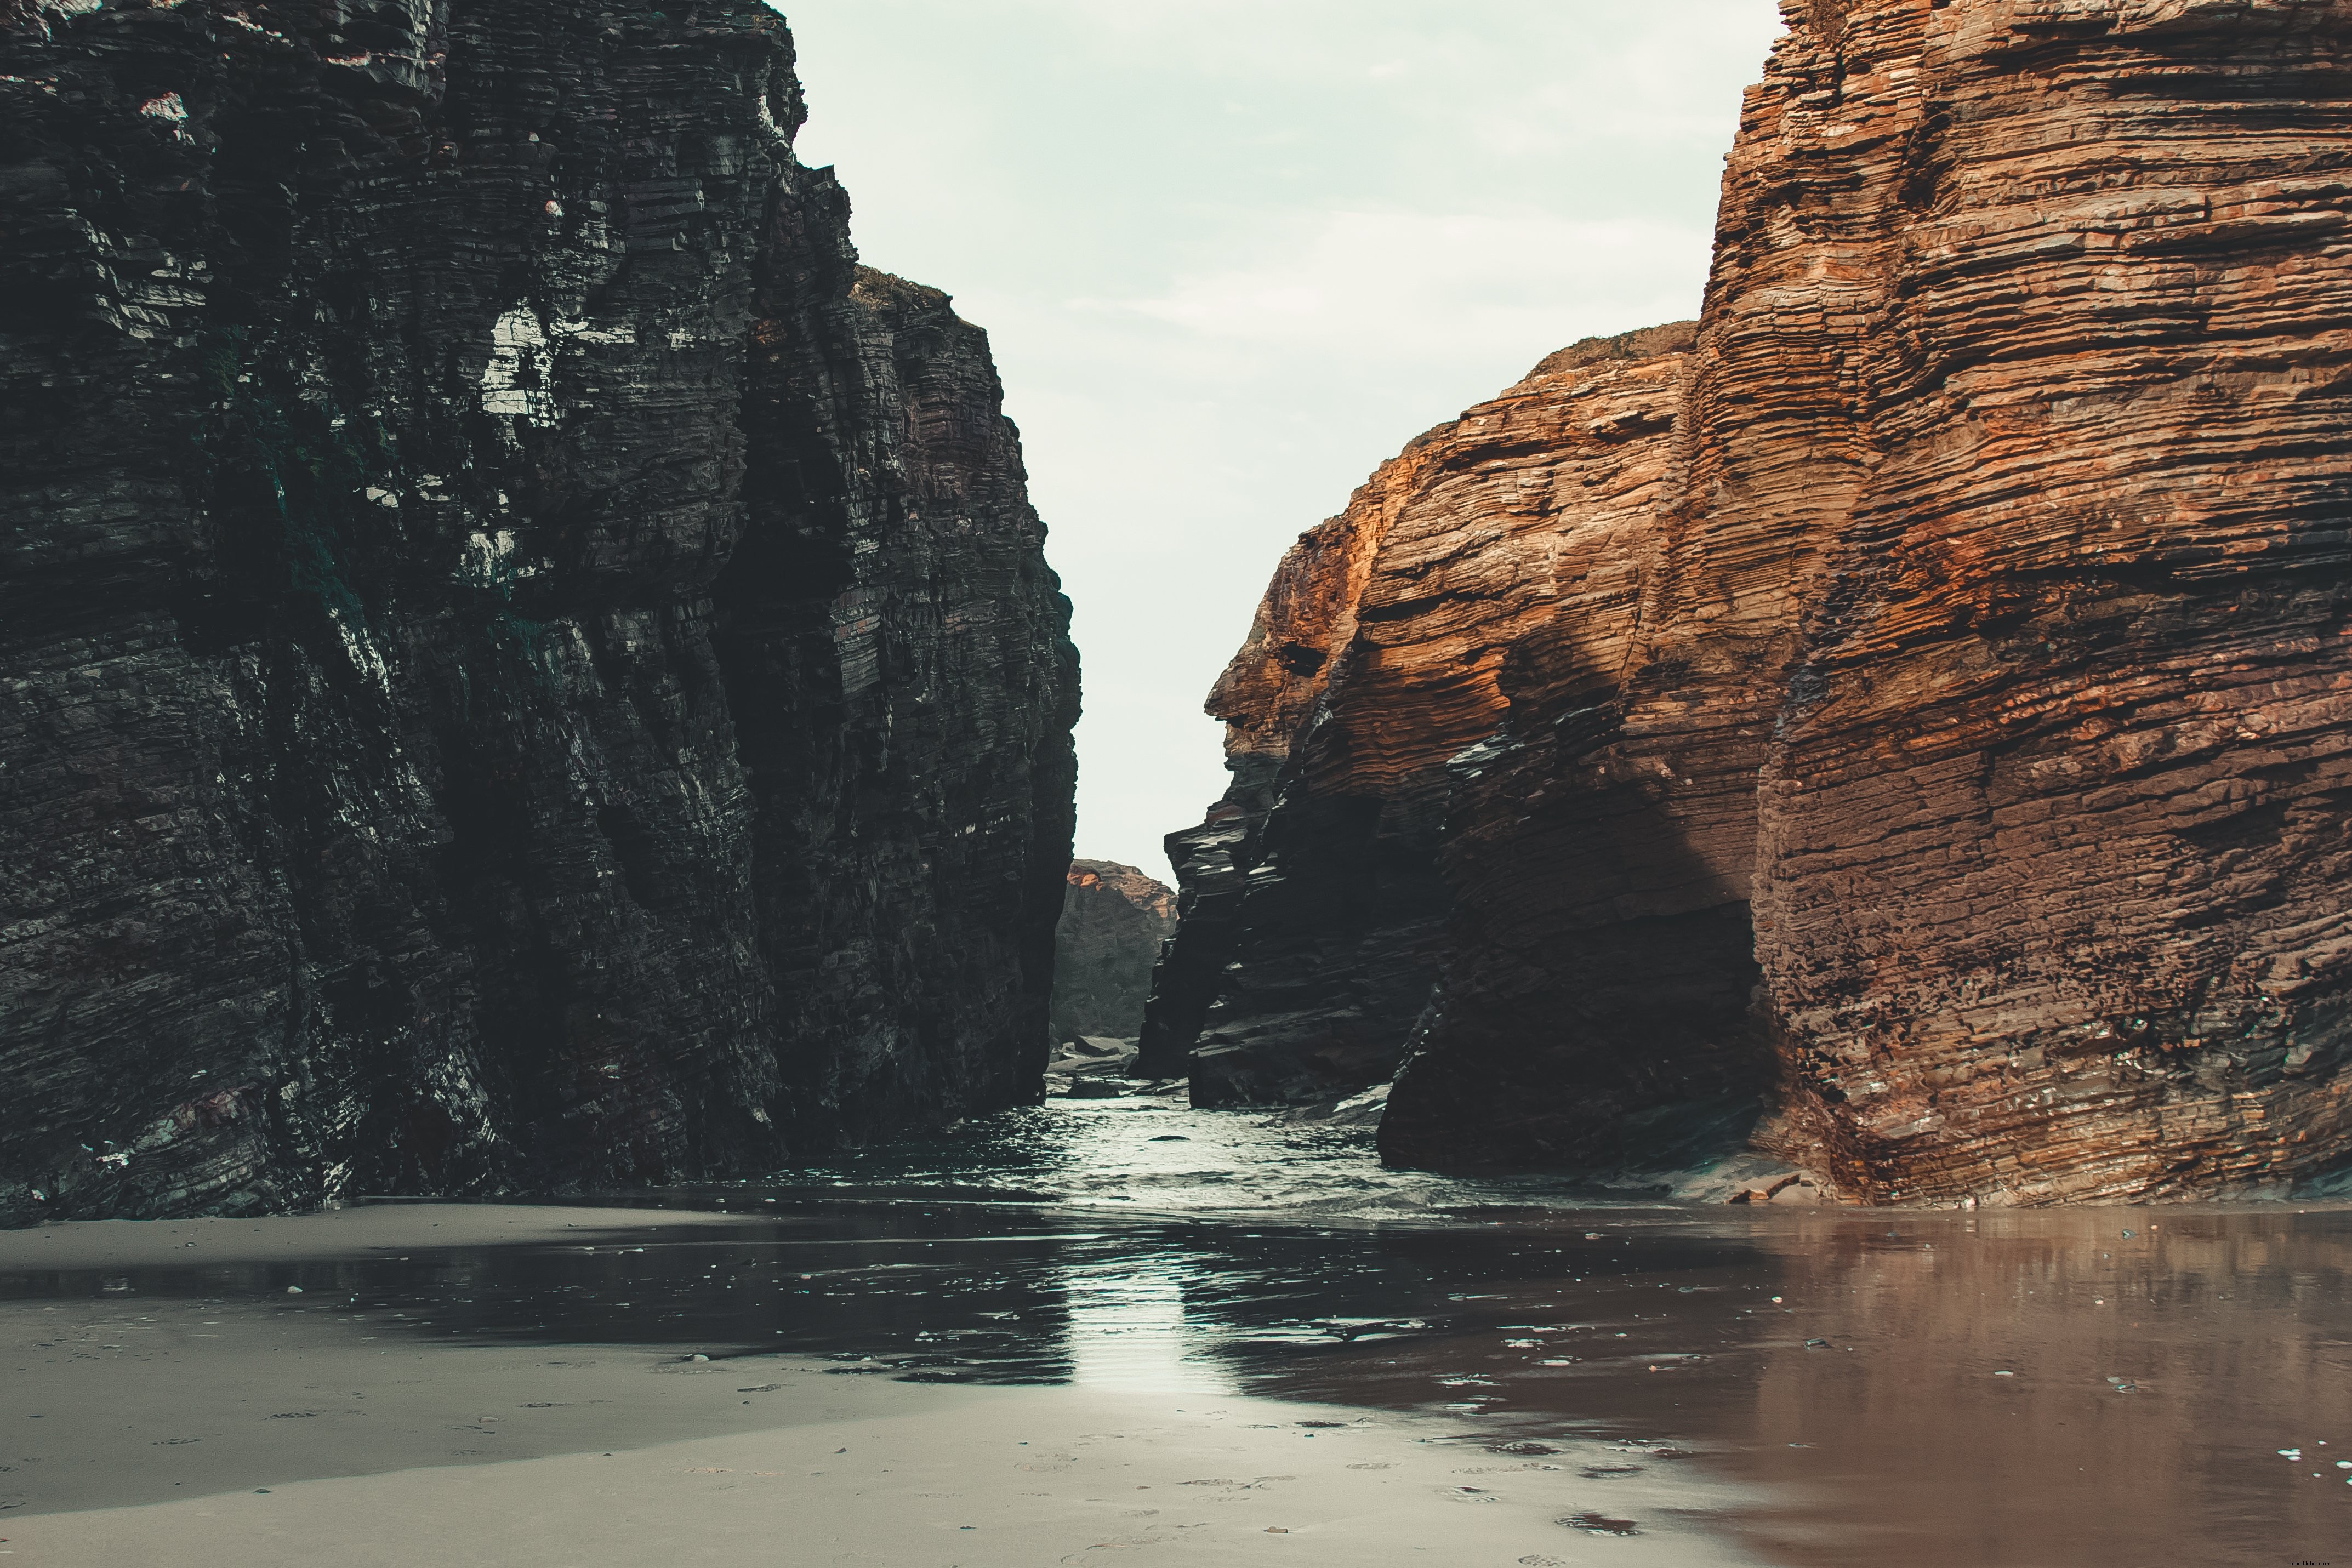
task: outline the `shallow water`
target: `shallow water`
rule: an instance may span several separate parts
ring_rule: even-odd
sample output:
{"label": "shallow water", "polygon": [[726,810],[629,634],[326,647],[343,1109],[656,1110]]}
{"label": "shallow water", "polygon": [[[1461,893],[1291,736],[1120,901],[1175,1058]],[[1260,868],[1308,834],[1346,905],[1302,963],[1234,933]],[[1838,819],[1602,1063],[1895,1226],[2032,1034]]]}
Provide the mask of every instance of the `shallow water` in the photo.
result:
{"label": "shallow water", "polygon": [[[833,1357],[842,1375],[1187,1390],[1428,1413],[1431,1436],[1498,1466],[1569,1466],[1599,1519],[1718,1532],[1765,1562],[1802,1564],[2352,1563],[2352,1213],[2340,1208],[2108,1208],[1977,1213],[1672,1207],[1602,1201],[1552,1180],[1469,1181],[1379,1169],[1366,1134],[1132,1100],[1056,1103],[771,1184],[670,1191],[635,1200],[667,1210],[644,1244],[601,1235],[594,1244],[452,1248],[346,1261],[0,1274],[0,1298],[247,1299],[438,1343],[647,1343],[721,1358],[786,1351]],[[751,1225],[678,1226],[696,1207],[757,1216]],[[1610,1508],[1611,1487],[1644,1499],[1640,1510]]]}

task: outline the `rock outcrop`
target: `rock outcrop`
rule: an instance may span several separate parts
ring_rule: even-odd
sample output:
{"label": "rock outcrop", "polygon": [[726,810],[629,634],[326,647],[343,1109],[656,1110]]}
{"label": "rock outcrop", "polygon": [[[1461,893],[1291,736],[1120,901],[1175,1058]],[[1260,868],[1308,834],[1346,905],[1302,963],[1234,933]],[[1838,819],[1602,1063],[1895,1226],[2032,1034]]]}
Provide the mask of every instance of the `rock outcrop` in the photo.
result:
{"label": "rock outcrop", "polygon": [[345,0],[330,5],[16,1],[0,35],[0,480],[8,517],[0,620],[0,1218],[266,1209],[336,1195],[608,1183],[756,1170],[867,1134],[1035,1098],[1045,1059],[1052,943],[1068,858],[1076,662],[983,337],[937,293],[856,266],[841,187],[791,154],[803,108],[782,20],[755,0]]}
{"label": "rock outcrop", "polygon": [[1162,967],[1145,1040],[1146,1057],[1197,1018],[1190,1061],[1196,1104],[1265,1103],[1332,1095],[1388,1079],[1429,996],[1450,901],[1437,863],[1453,758],[1496,732],[1530,636],[1570,604],[1631,612],[1632,564],[1607,556],[1627,515],[1647,516],[1672,465],[1668,442],[1689,325],[1584,344],[1551,357],[1506,393],[1423,435],[1377,472],[1343,513],[1303,536],[1283,559],[1247,642],[1210,695],[1209,712],[1226,722],[1232,787],[1203,825],[1169,841],[1186,891],[1180,932]]}
{"label": "rock outcrop", "polygon": [[[2352,647],[2347,638],[2352,348],[2352,5],[2278,0],[1789,0],[1789,29],[1748,100],[1726,179],[1713,276],[1647,497],[1567,499],[1542,526],[1574,564],[1622,562],[1630,612],[1571,596],[1512,630],[1491,734],[1454,752],[1435,857],[1446,890],[1434,984],[1381,1131],[1391,1157],[1431,1164],[1608,1164],[1662,1159],[1773,1084],[1759,1145],[1817,1171],[1844,1200],[2030,1202],[2284,1186],[2352,1159],[2352,934],[2342,907],[2352,852]],[[1312,725],[1364,731],[1403,706],[1332,675]],[[1454,554],[1471,560],[1526,524],[1488,500],[1455,524]],[[1497,697],[1468,691],[1426,725],[1439,745]],[[1301,786],[1273,786],[1258,837],[1270,842]]]}
{"label": "rock outcrop", "polygon": [[[1727,540],[1686,514],[1685,405],[1695,339],[1684,329],[1668,355],[1576,371],[1586,412],[1559,450],[1578,459],[1528,525],[1533,546],[1515,575],[1543,591],[1500,666],[1503,708],[1480,741],[1454,754],[1440,864],[1452,906],[1440,978],[1411,1070],[1400,1079],[1382,1124],[1383,1151],[1406,1163],[1608,1166],[1670,1161],[1729,1122],[1744,1133],[1772,1081],[1771,1056],[1754,1008],[1758,975],[1748,902],[1756,841],[1755,775],[1771,734],[1802,576],[1748,538]],[[1496,580],[1513,580],[1511,562],[1496,560]]]}
{"label": "rock outcrop", "polygon": [[1053,1040],[1059,1045],[1091,1036],[1134,1040],[1139,1037],[1153,970],[1162,945],[1175,927],[1174,892],[1137,868],[1115,862],[1080,859],[1071,863],[1063,909],[1056,933],[1051,1021]]}
{"label": "rock outcrop", "polygon": [[1725,468],[1785,472],[1803,449],[1847,455],[1791,523],[1817,538],[1824,570],[1759,790],[1758,946],[1786,1053],[1790,1143],[1823,1160],[1842,1193],[1866,1200],[2123,1197],[2291,1181],[2352,1155],[2352,5],[2139,0],[1936,5],[1863,5],[1795,30],[1757,98],[1727,183],[1706,395],[1717,408],[1751,399],[1809,308],[1848,342],[1805,427],[1746,428],[1725,441]]}

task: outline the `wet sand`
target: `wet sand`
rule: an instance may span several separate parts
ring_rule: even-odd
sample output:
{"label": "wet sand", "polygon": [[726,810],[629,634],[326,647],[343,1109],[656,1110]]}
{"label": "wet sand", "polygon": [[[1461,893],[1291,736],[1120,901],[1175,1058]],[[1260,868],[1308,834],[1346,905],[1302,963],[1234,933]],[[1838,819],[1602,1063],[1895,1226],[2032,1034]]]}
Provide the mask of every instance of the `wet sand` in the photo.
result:
{"label": "wet sand", "polygon": [[[287,1220],[68,1226],[0,1235],[0,1553],[11,1563],[599,1563],[663,1554],[706,1562],[1045,1563],[1160,1556],[1206,1563],[1769,1563],[1790,1568],[2352,1567],[2352,1211],[2319,1203],[1950,1213],[1620,1202],[1527,1181],[1480,1183],[1382,1171],[1360,1136],[1164,1104],[1051,1106],[771,1183],[634,1194],[612,1207],[383,1205]],[[1631,1537],[1577,1528],[1631,1521]]]}
{"label": "wet sand", "polygon": [[682,1222],[709,1229],[753,1224],[751,1218],[701,1211],[686,1218],[637,1207],[373,1202],[355,1207],[262,1219],[199,1218],[175,1221],[86,1221],[0,1231],[0,1274],[43,1269],[69,1270],[152,1268],[168,1264],[205,1265],[294,1263],[393,1256],[420,1249],[564,1243],[619,1245],[638,1233],[675,1232]]}
{"label": "wet sand", "polygon": [[82,1564],[555,1564],[660,1562],[871,1564],[908,1568],[1168,1560],[1211,1563],[1507,1564],[1530,1562],[1711,1564],[1749,1560],[1706,1540],[1657,1531],[1606,1542],[1605,1557],[1553,1521],[1572,1504],[1564,1469],[1424,1445],[1388,1425],[1300,1429],[1298,1420],[1348,1420],[1328,1408],[1244,1401],[1202,1411],[1149,1398],[1065,1389],[923,1389],[865,1380],[849,1390],[801,1388],[809,1424],[648,1446],[467,1467],[389,1469],[369,1477],[299,1481],[152,1505],[8,1517],[5,1528],[20,1562]]}
{"label": "wet sand", "polygon": [[[1696,1478],[1583,1479],[1624,1451],[1603,1442],[1545,1444],[1541,1454],[1497,1452],[1443,1417],[1146,1387],[959,1387],[903,1382],[806,1356],[728,1354],[705,1362],[673,1348],[441,1345],[378,1314],[322,1312],[319,1303],[122,1297],[0,1302],[0,1479],[14,1508],[0,1516],[0,1552],[27,1564],[567,1564],[635,1561],[984,1566],[1167,1559],[1233,1563],[1736,1563],[1755,1560],[1709,1534]],[[531,1242],[606,1247],[730,1230],[725,1218],[650,1217],[642,1212],[401,1205],[289,1219],[58,1227],[0,1235],[0,1271],[153,1269],[204,1251],[215,1260],[323,1260],[448,1245]],[[1616,1537],[1591,1526],[1637,1511],[1642,1534]]]}

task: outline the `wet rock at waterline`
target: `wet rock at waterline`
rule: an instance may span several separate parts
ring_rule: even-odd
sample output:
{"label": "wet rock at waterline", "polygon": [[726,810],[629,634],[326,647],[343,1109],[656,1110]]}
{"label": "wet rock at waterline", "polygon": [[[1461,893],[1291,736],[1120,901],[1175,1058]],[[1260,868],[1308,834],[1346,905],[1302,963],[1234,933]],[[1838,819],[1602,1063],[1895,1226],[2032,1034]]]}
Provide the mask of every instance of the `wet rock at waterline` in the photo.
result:
{"label": "wet rock at waterline", "polygon": [[1088,1034],[1136,1039],[1141,1027],[1152,971],[1162,944],[1175,927],[1174,893],[1139,869],[1111,862],[1078,860],[1072,862],[1056,938],[1051,1022],[1054,1040],[1066,1042]]}
{"label": "wet rock at waterline", "polygon": [[1068,1040],[1056,1047],[1047,1061],[1047,1073],[1063,1076],[1108,1077],[1126,1075],[1135,1063],[1138,1041],[1131,1038],[1088,1036]]}
{"label": "wet rock at waterline", "polygon": [[585,0],[436,0],[395,7],[24,6],[0,24],[0,116],[10,146],[0,298],[8,553],[0,571],[0,1219],[278,1208],[334,1195],[620,1182],[757,1169],[840,1140],[1033,1099],[1045,1060],[1051,948],[1068,864],[1076,662],[984,338],[939,292],[857,267],[840,185],[792,156],[802,100],[782,19],[754,0],[658,8]]}
{"label": "wet rock at waterline", "polygon": [[1183,1090],[1181,1080],[1152,1082],[1139,1079],[1139,1041],[1134,1038],[1087,1036],[1061,1042],[1048,1060],[1045,1080],[1047,1098],[1118,1098],[1132,1095],[1158,1095]]}
{"label": "wet rock at waterline", "polygon": [[2286,1188],[2352,1159],[2352,955],[2341,915],[2352,859],[2352,561],[2341,519],[2352,476],[2347,329],[2352,109],[2339,68],[2352,20],[2343,6],[2011,5],[1868,0],[1794,5],[1729,160],[1706,308],[1695,334],[1575,351],[1408,451],[1286,559],[1211,711],[1227,719],[1235,785],[1202,827],[1171,838],[1183,909],[1143,1041],[1164,1071],[1191,1049],[1203,1100],[1305,1097],[1408,1053],[1381,1126],[1383,1150],[1405,1163],[1625,1166],[1748,1138],[1848,1201],[2013,1203]]}

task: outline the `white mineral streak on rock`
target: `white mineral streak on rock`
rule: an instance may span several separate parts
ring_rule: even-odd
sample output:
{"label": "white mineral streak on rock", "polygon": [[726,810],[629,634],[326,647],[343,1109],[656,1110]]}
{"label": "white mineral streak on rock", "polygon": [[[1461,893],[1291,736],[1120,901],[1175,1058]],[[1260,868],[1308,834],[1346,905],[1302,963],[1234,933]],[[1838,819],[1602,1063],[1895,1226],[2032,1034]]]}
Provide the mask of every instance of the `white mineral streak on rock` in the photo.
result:
{"label": "white mineral streak on rock", "polygon": [[493,532],[475,530],[462,548],[455,580],[483,587],[490,587],[520,575],[513,562],[518,542],[511,529],[499,529]]}
{"label": "white mineral streak on rock", "polygon": [[487,413],[520,417],[541,425],[554,424],[561,416],[551,388],[557,353],[567,344],[631,345],[637,341],[635,329],[628,324],[601,329],[585,320],[557,320],[550,327],[528,304],[519,304],[503,314],[494,327],[492,354],[480,380],[482,405]]}
{"label": "white mineral streak on rock", "polygon": [[547,334],[536,312],[520,303],[500,316],[494,328],[492,354],[481,378],[482,405],[487,413],[520,417],[541,424],[553,423],[556,415],[550,385],[554,362]]}
{"label": "white mineral streak on rock", "polygon": [[185,128],[189,116],[181,93],[171,91],[143,102],[138,110],[142,115],[157,120],[167,126],[177,140],[184,141],[191,140]]}
{"label": "white mineral streak on rock", "polygon": [[387,697],[392,694],[391,672],[380,651],[376,648],[363,623],[356,623],[340,609],[330,608],[329,616],[354,667],[372,681]]}

